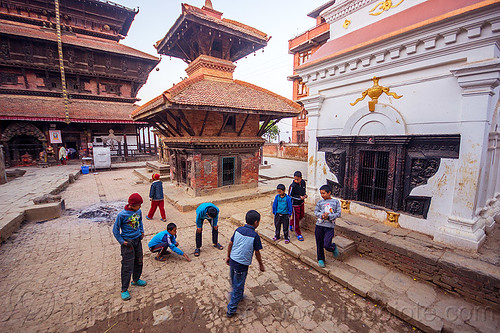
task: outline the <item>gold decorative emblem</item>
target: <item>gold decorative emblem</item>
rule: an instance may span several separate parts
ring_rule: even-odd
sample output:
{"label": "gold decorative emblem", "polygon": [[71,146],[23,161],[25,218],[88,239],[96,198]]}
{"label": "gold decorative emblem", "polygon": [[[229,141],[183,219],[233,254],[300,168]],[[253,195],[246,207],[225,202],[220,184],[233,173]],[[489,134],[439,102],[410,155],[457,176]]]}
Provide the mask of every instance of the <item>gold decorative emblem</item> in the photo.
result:
{"label": "gold decorative emblem", "polygon": [[345,19],[345,22],[343,24],[343,28],[347,29],[351,22],[352,21],[350,21],[347,19]]}
{"label": "gold decorative emblem", "polygon": [[343,211],[347,212],[345,213],[350,213],[350,204],[351,202],[347,200],[340,199],[341,205],[342,212]]}
{"label": "gold decorative emblem", "polygon": [[386,0],[377,4],[374,8],[369,11],[369,14],[375,16],[382,14],[384,11],[388,11],[389,9],[394,8],[400,5],[404,0],[402,0],[396,4],[393,5],[391,0]]}
{"label": "gold decorative emblem", "polygon": [[389,92],[389,88],[381,86],[378,83],[380,78],[376,77],[373,77],[373,81],[374,85],[370,88],[369,88],[362,93],[362,97],[358,98],[354,103],[349,104],[353,106],[363,99],[368,95],[371,99],[372,100],[368,102],[369,107],[369,111],[373,111],[375,110],[375,106],[378,102],[378,98],[384,93],[397,99],[398,99],[404,96],[399,96],[393,92]]}
{"label": "gold decorative emblem", "polygon": [[387,216],[387,220],[383,223],[392,227],[399,227],[398,219],[399,219],[400,214],[398,213],[393,212],[389,211],[386,211]]}

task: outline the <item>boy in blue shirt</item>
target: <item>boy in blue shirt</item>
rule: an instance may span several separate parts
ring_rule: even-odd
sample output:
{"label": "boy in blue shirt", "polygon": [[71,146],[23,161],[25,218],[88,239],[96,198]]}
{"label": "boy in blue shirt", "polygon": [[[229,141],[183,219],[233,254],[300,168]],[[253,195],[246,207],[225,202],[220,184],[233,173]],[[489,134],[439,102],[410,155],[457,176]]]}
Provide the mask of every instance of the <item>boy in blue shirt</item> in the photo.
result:
{"label": "boy in blue shirt", "polygon": [[287,195],[285,191],[286,189],[284,184],[279,184],[277,187],[277,193],[278,193],[275,197],[272,208],[273,213],[274,217],[275,231],[275,237],[273,237],[274,242],[275,241],[280,239],[280,229],[283,225],[283,232],[285,240],[285,244],[289,243],[289,233],[288,229],[289,225],[289,219],[292,213],[292,202],[291,197]]}
{"label": "boy in blue shirt", "polygon": [[230,276],[232,287],[231,298],[227,308],[227,317],[232,317],[235,313],[239,302],[243,297],[244,287],[250,263],[251,264],[254,251],[258,262],[260,271],[265,271],[260,252],[262,248],[261,240],[255,229],[259,226],[260,220],[260,214],[254,210],[249,210],[246,215],[246,225],[236,229],[228,245],[228,255],[225,262],[230,266]]}
{"label": "boy in blue shirt", "polygon": [[154,258],[159,261],[166,261],[166,254],[169,254],[168,250],[169,248],[178,255],[182,255],[189,263],[191,260],[187,254],[178,248],[179,243],[176,240],[177,226],[173,223],[169,223],[167,226],[167,230],[160,232],[154,236],[151,240],[148,245],[151,252],[159,254]]}
{"label": "boy in blue shirt", "polygon": [[142,198],[138,193],[134,193],[128,198],[128,203],[122,211],[117,216],[113,228],[113,234],[121,246],[122,265],[121,272],[121,282],[122,280],[121,296],[122,300],[129,300],[131,297],[128,290],[132,274],[132,285],[141,286],[146,286],[146,281],[139,279],[142,273],[143,263],[143,253],[141,241],[144,236],[144,232],[142,220],[142,213],[140,209],[143,202]]}
{"label": "boy in blue shirt", "polygon": [[203,203],[197,207],[196,212],[196,248],[194,252],[194,256],[200,256],[200,249],[202,245],[202,233],[203,221],[208,220],[212,227],[212,236],[213,246],[218,249],[222,251],[223,247],[218,241],[218,227],[217,225],[218,221],[219,211],[218,207],[211,203]]}

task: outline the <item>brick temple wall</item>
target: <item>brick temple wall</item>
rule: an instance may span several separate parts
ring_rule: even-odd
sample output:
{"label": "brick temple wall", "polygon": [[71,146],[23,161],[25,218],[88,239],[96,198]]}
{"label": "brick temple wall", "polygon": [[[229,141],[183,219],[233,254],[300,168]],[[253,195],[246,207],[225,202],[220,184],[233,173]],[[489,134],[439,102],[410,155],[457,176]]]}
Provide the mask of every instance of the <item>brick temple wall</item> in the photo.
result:
{"label": "brick temple wall", "polygon": [[289,159],[304,161],[307,161],[308,157],[308,147],[307,143],[303,144],[286,143],[281,146],[277,143],[267,143],[264,145],[263,152],[264,156],[271,157],[275,157]]}

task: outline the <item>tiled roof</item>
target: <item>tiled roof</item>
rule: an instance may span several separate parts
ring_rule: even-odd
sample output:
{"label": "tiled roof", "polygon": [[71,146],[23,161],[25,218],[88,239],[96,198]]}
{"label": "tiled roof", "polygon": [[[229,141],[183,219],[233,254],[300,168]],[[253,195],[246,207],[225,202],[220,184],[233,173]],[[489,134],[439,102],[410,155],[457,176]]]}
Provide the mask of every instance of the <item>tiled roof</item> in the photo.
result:
{"label": "tiled roof", "polygon": [[[151,55],[111,40],[74,33],[65,33],[62,34],[62,40],[63,44],[71,45],[108,52],[127,55],[139,58],[155,61],[160,60],[156,57]],[[57,42],[57,36],[55,30],[40,27],[28,24],[4,20],[0,20],[0,34],[4,34],[20,36]]]}
{"label": "tiled roof", "polygon": [[178,105],[182,105],[220,107],[225,109],[230,108],[244,112],[246,110],[259,111],[264,114],[273,114],[277,115],[282,114],[285,116],[296,115],[301,111],[302,107],[298,104],[286,98],[265,89],[243,81],[226,79],[227,80],[215,79],[202,75],[198,75],[182,81],[151,101],[142,106],[133,112],[132,116],[135,117],[147,111],[152,110],[158,106],[156,102],[160,100],[162,95],[172,106],[170,108],[174,108]]}
{"label": "tiled roof", "polygon": [[260,39],[267,41],[267,34],[259,30],[239,22],[232,20],[224,18],[220,19],[212,16],[207,15],[203,10],[198,8],[194,6],[184,4],[184,8],[187,14],[190,14],[205,20],[213,22],[221,25],[236,31],[251,35]]}
{"label": "tiled roof", "polygon": [[[64,121],[65,117],[65,112],[64,103],[62,98],[25,96],[0,95],[0,119],[12,119],[35,118],[42,120],[53,121]],[[129,115],[133,110],[137,108],[137,105],[129,103],[101,101],[83,100],[72,99],[68,108],[71,121],[78,122],[107,122],[128,123],[133,121]]]}

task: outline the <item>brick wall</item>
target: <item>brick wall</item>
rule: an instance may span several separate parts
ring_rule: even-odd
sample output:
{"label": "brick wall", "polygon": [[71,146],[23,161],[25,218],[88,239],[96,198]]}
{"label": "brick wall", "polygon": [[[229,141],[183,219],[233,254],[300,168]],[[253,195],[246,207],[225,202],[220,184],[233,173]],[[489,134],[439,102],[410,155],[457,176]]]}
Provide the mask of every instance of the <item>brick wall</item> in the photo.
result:
{"label": "brick wall", "polygon": [[307,161],[308,155],[308,144],[299,144],[287,143],[280,147],[280,145],[276,143],[266,143],[264,146],[264,153],[263,151],[264,156],[272,157],[276,157],[297,160],[303,161]]}
{"label": "brick wall", "polygon": [[241,184],[249,184],[258,182],[259,165],[260,161],[259,152],[255,152],[252,154],[245,154],[241,155]]}

